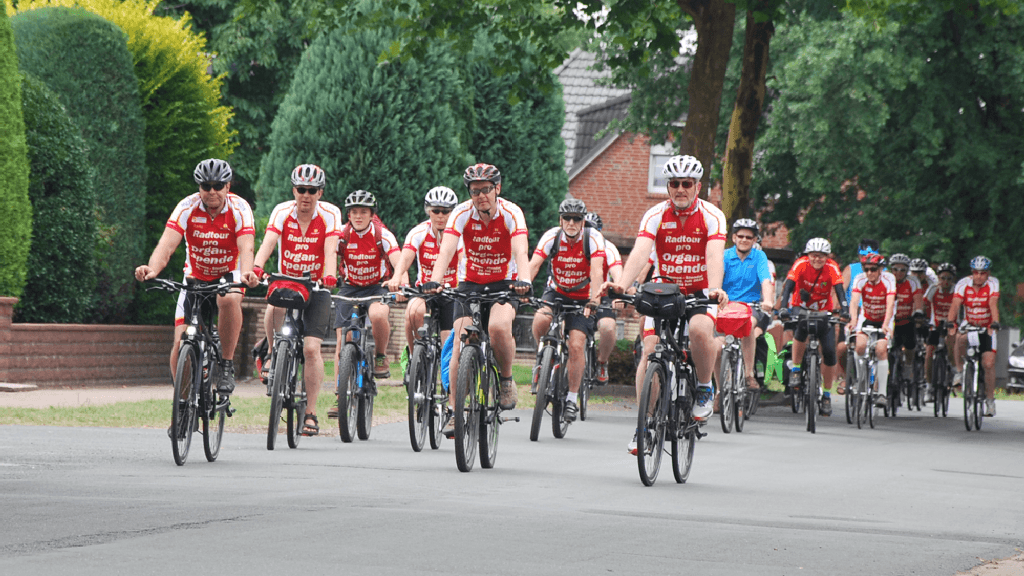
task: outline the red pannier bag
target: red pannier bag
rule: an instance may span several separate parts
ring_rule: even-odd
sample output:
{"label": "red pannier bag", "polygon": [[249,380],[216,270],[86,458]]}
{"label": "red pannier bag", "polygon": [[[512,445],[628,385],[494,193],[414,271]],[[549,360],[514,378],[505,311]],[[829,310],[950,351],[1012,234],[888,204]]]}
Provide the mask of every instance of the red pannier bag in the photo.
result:
{"label": "red pannier bag", "polygon": [[723,306],[719,306],[715,325],[715,329],[720,333],[733,336],[737,338],[743,338],[749,335],[751,330],[750,319],[752,315],[752,310],[750,306],[741,302],[730,302]]}
{"label": "red pannier bag", "polygon": [[300,282],[285,280],[276,280],[271,283],[268,290],[267,299],[268,303],[274,306],[292,309],[305,309],[309,301],[309,287]]}

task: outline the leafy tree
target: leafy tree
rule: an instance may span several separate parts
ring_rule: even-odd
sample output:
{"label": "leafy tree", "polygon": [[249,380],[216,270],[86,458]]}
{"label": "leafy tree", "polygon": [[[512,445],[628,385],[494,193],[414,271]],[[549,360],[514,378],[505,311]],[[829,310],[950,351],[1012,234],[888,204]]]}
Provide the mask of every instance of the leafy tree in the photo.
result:
{"label": "leafy tree", "polygon": [[46,7],[23,12],[12,18],[20,67],[43,81],[58,97],[80,129],[89,147],[89,158],[104,191],[97,195],[98,228],[96,257],[98,262],[97,303],[93,320],[111,323],[121,323],[127,321],[135,287],[132,269],[143,259],[144,220],[146,171],[144,140],[144,122],[141,111],[138,82],[134,74],[132,58],[127,48],[125,33],[115,25],[80,8]]}
{"label": "leafy tree", "polygon": [[21,81],[14,49],[15,44],[10,22],[5,11],[0,17],[0,211],[6,215],[4,225],[0,227],[0,296],[21,297],[26,279],[26,262],[29,254],[32,220],[32,212],[28,197],[28,166],[25,127],[21,105],[20,85]]}
{"label": "leafy tree", "polygon": [[34,215],[33,230],[26,288],[17,308],[17,320],[27,322],[64,322],[79,323],[86,320],[94,305],[95,283],[93,248],[96,231],[94,213],[93,172],[88,160],[88,150],[79,130],[61,104],[59,98],[40,81],[26,74],[22,83],[22,108],[24,113],[30,169],[29,194]]}

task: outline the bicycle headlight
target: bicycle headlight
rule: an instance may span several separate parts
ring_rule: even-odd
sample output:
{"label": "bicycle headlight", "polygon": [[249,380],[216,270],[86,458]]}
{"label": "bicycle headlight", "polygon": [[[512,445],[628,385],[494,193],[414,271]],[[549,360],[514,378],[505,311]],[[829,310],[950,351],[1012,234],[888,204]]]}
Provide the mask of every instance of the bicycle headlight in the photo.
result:
{"label": "bicycle headlight", "polygon": [[285,336],[290,336],[292,333],[292,329],[288,326],[284,326],[281,331],[282,335]]}
{"label": "bicycle headlight", "polygon": [[195,336],[197,333],[197,327],[193,325],[189,325],[186,329],[185,333],[189,336]]}
{"label": "bicycle headlight", "polygon": [[731,335],[727,335],[725,339],[726,345],[732,345],[735,341],[735,337]]}

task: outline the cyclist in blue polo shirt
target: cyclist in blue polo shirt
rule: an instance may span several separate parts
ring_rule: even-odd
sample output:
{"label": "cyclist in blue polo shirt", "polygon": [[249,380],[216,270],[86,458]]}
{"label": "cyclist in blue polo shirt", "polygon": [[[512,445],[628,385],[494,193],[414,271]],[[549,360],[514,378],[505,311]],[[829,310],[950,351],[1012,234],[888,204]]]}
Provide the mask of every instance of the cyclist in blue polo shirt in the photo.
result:
{"label": "cyclist in blue polo shirt", "polygon": [[753,310],[751,321],[752,329],[749,335],[742,340],[742,347],[747,387],[754,390],[760,388],[754,376],[754,368],[756,340],[765,330],[770,320],[769,313],[773,309],[774,285],[767,257],[764,251],[756,248],[759,232],[758,224],[752,219],[741,218],[732,224],[734,246],[724,251],[724,269],[723,288],[730,300],[749,304]]}

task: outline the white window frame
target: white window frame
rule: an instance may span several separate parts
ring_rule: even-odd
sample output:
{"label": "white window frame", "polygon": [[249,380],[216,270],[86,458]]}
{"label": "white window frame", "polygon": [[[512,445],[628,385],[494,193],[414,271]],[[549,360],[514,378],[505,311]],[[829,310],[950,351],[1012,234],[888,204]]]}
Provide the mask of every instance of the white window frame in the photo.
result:
{"label": "white window frame", "polygon": [[654,145],[650,146],[649,160],[648,183],[648,193],[655,194],[663,194],[667,195],[668,192],[666,183],[668,179],[661,174],[665,163],[670,157],[675,155],[676,153],[672,146],[668,144]]}

